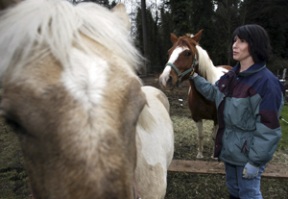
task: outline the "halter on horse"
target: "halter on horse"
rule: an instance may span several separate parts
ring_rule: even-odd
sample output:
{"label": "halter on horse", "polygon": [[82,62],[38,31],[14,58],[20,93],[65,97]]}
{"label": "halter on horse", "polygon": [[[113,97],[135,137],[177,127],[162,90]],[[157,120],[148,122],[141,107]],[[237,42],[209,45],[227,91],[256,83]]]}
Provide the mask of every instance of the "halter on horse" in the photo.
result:
{"label": "halter on horse", "polygon": [[5,10],[0,17],[0,72],[3,90],[0,108],[1,114],[14,127],[20,142],[34,198],[76,199],[81,198],[106,199],[117,198],[121,199],[150,198],[165,198],[167,169],[173,157],[174,145],[172,122],[169,116],[169,104],[167,98],[160,90],[144,86],[136,73],[141,57],[131,41],[128,28],[129,19],[122,4],[118,5],[111,11],[94,3],[81,3],[76,6],[67,1],[53,0],[25,0],[10,9]]}
{"label": "halter on horse", "polygon": [[[200,40],[201,36],[203,30],[200,30],[197,34],[193,35],[187,34],[178,38],[175,34],[171,34],[171,41],[174,45],[168,50],[169,59],[162,73],[159,78],[159,82],[162,87],[168,87],[166,86],[174,87],[183,81],[187,80],[191,74],[192,75],[195,72],[202,76],[210,82],[214,84],[231,66],[221,66],[215,67],[213,63],[205,50],[198,44]],[[191,112],[192,118],[195,121],[198,128],[198,151],[197,158],[203,158],[203,124],[202,120],[205,119],[214,121],[214,128],[213,132],[216,133],[217,127],[217,117],[215,104],[205,99],[196,89],[192,81],[190,81],[190,86],[188,96],[188,100],[189,108]]]}

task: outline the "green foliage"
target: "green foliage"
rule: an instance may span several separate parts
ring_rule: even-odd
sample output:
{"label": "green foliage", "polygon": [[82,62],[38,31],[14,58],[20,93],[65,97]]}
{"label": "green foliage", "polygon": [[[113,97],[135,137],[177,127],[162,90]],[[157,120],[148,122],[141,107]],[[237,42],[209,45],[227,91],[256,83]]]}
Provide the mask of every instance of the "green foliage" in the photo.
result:
{"label": "green foliage", "polygon": [[282,150],[287,150],[288,152],[288,105],[285,105],[283,108],[281,116],[282,117],[280,122],[282,130],[282,137],[279,144],[279,149]]}
{"label": "green foliage", "polygon": [[[264,27],[267,31],[270,37],[271,43],[273,50],[274,58],[275,60],[280,59],[280,60],[284,59],[288,60],[288,55],[287,51],[288,45],[288,22],[287,24],[288,18],[287,12],[288,6],[288,0],[264,0],[266,1],[258,0],[245,0],[242,6],[241,10],[247,12],[244,22],[247,23],[256,23]],[[273,64],[274,71],[276,71],[280,66],[276,64]],[[288,67],[288,65],[285,66]]]}
{"label": "green foliage", "polygon": [[0,118],[0,199],[24,199],[28,196],[30,191],[28,187],[28,180],[26,172],[23,165],[23,158],[18,139],[15,134],[11,128],[7,126],[3,119],[4,118]]}
{"label": "green foliage", "polygon": [[[149,53],[145,53],[145,58],[148,59],[148,63],[145,63],[148,65],[147,69],[149,73],[158,71],[160,72],[163,68],[164,63],[162,62],[165,58],[166,60],[165,54],[163,54],[163,47],[160,34],[159,33],[159,29],[157,26],[157,21],[155,21],[152,15],[151,10],[147,9],[149,10],[146,10],[146,14],[147,26],[149,27],[147,30],[147,38],[148,42],[147,46]],[[138,8],[137,16],[136,17],[137,27],[137,31],[135,43],[139,50],[144,54],[143,34],[142,17],[142,12],[140,8]],[[151,71],[152,65],[153,67],[153,71]]]}
{"label": "green foliage", "polygon": [[230,54],[231,50],[231,37],[232,33],[237,26],[239,26],[241,18],[239,12],[239,8],[240,0],[232,0],[228,1],[218,0],[214,2],[216,2],[217,8],[215,11],[214,30],[214,38],[208,37],[203,37],[203,40],[206,40],[214,45],[209,48],[206,48],[207,52],[209,52],[210,56],[213,61],[214,65],[219,65],[226,64],[233,65]]}
{"label": "green foliage", "polygon": [[280,57],[276,55],[274,55],[274,57],[273,55],[267,64],[267,67],[275,74],[283,75],[282,74],[283,69],[288,67],[288,59],[285,59]]}
{"label": "green foliage", "polygon": [[172,22],[175,26],[174,27],[174,33],[179,34],[177,35],[182,35],[186,33],[191,31],[192,27],[191,18],[191,1],[189,0],[180,0],[182,1],[176,0],[169,0],[171,1],[166,4],[169,4],[170,6],[171,11],[172,15]]}

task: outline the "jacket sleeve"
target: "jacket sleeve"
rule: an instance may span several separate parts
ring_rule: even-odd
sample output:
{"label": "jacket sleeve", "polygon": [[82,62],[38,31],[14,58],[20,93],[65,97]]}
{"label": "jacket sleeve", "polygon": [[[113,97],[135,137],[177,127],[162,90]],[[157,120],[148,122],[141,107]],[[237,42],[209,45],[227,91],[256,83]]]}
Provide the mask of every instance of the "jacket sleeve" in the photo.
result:
{"label": "jacket sleeve", "polygon": [[250,146],[249,157],[249,162],[256,166],[264,165],[271,160],[277,148],[277,146],[281,137],[281,129],[279,121],[279,117],[284,103],[284,99],[282,93],[278,91],[275,91],[275,87],[274,90],[266,89],[265,95],[262,96],[262,98],[256,107],[255,115],[256,117],[256,128],[253,134],[252,142]]}
{"label": "jacket sleeve", "polygon": [[212,84],[209,82],[204,78],[198,75],[189,80],[194,82],[196,88],[206,99],[214,102],[216,98],[217,90],[218,90],[217,86]]}
{"label": "jacket sleeve", "polygon": [[249,154],[249,162],[253,165],[257,166],[264,165],[269,162],[272,158],[277,148],[278,143],[281,137],[281,128],[279,127],[275,129],[270,129],[266,127],[266,126],[259,122],[257,125],[257,129],[254,134],[254,140],[251,146],[251,148]]}

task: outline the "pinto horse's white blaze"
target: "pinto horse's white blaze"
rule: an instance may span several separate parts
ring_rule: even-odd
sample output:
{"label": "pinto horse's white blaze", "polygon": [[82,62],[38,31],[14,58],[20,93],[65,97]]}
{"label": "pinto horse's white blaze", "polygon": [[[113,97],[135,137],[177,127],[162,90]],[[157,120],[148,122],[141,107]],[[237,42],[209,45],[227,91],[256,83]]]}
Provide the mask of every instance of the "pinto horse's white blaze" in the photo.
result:
{"label": "pinto horse's white blaze", "polygon": [[175,62],[178,58],[181,53],[185,50],[189,48],[186,47],[178,47],[174,49],[168,61],[168,63],[175,63]]}
{"label": "pinto horse's white blaze", "polygon": [[[172,66],[166,65],[162,73],[159,78],[160,85],[166,87],[167,83],[167,82],[169,79],[172,68],[170,67]],[[177,60],[179,56],[184,50],[189,49],[186,47],[178,47],[174,49],[167,63],[171,63],[174,64],[176,60]]]}
{"label": "pinto horse's white blaze", "polygon": [[171,70],[172,70],[171,66],[166,65],[162,73],[159,77],[159,81],[160,85],[166,87],[167,82],[169,79]]}

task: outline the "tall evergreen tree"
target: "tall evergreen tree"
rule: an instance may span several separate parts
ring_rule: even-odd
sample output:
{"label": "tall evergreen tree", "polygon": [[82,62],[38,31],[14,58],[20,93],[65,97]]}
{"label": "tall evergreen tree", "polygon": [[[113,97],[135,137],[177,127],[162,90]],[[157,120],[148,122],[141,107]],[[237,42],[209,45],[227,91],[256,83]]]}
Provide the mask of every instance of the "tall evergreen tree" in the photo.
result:
{"label": "tall evergreen tree", "polygon": [[203,29],[202,37],[200,41],[200,45],[205,49],[206,49],[210,56],[213,61],[214,63],[217,57],[214,56],[215,52],[219,52],[218,51],[214,51],[214,46],[217,41],[218,40],[214,37],[217,36],[214,22],[215,21],[214,6],[215,6],[213,0],[200,1],[196,0],[192,0],[191,3],[191,8],[190,12],[192,28],[192,33],[194,34],[200,30],[201,29]]}
{"label": "tall evergreen tree", "polygon": [[[146,54],[145,58],[147,59],[146,61],[147,71],[143,71],[142,73],[151,73],[158,72],[163,69],[162,66],[162,56],[163,58],[161,47],[162,49],[161,40],[158,29],[157,22],[153,17],[150,9],[146,9],[147,40],[146,49],[149,53],[149,58]],[[142,22],[143,24],[142,17],[142,9],[138,8],[136,20],[137,26],[137,32],[135,40],[136,45],[142,53],[143,54],[144,54],[144,50],[143,27]]]}
{"label": "tall evergreen tree", "polygon": [[192,28],[191,17],[191,1],[189,0],[168,0],[164,2],[167,5],[171,12],[172,20],[174,29],[173,32],[178,35],[182,35],[188,33],[186,32],[191,32]]}
{"label": "tall evergreen tree", "polygon": [[146,75],[148,73],[150,73],[151,67],[150,63],[149,61],[151,57],[150,58],[150,53],[148,49],[148,35],[147,22],[146,5],[146,0],[141,0],[141,19],[142,29],[143,49],[143,54],[146,59],[145,64],[145,66],[144,66],[146,70],[145,71]]}
{"label": "tall evergreen tree", "polygon": [[83,2],[93,2],[99,4],[108,8],[112,8],[110,7],[115,6],[115,1],[114,1],[110,4],[109,0],[69,0],[74,4],[75,4]]}
{"label": "tall evergreen tree", "polygon": [[217,8],[215,12],[215,28],[216,26],[215,32],[216,30],[215,35],[216,40],[214,48],[214,56],[217,58],[213,61],[217,64],[234,64],[232,60],[231,59],[231,37],[232,33],[237,26],[239,26],[241,19],[240,20],[239,8],[241,0],[215,0],[217,7]]}
{"label": "tall evergreen tree", "polygon": [[159,40],[161,43],[161,58],[160,62],[163,67],[164,67],[164,65],[167,61],[168,58],[167,53],[168,49],[170,48],[172,44],[170,40],[170,33],[172,33],[174,29],[173,26],[172,20],[172,16],[171,14],[163,4],[160,10],[160,17],[161,19],[159,25]]}
{"label": "tall evergreen tree", "polygon": [[266,1],[258,0],[245,0],[241,7],[241,11],[246,13],[244,21],[246,25],[247,24],[255,23],[260,25],[264,27],[268,32],[273,50],[273,56],[271,61],[268,65],[271,70],[276,73],[276,71],[286,67],[288,67],[288,50],[287,52],[288,46],[288,17],[287,13],[288,7],[288,0],[264,0]]}

